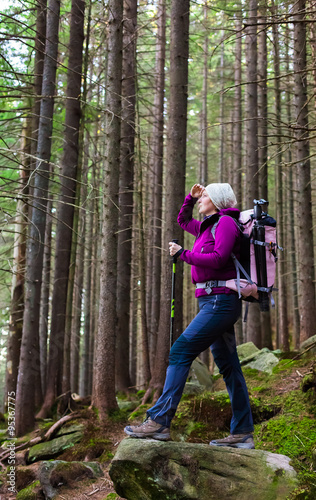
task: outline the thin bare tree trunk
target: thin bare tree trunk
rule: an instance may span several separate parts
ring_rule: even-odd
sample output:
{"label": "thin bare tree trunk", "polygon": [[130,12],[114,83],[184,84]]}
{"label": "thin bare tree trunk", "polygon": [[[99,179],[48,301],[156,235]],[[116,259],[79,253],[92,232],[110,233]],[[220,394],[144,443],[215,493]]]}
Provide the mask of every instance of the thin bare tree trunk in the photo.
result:
{"label": "thin bare tree trunk", "polygon": [[[226,167],[224,163],[224,151],[225,147],[224,142],[225,133],[224,114],[224,43],[222,40],[221,46],[220,69],[220,83],[221,87],[219,108],[220,107],[219,113],[220,113],[219,119],[220,125],[220,147],[219,170],[219,182],[227,182],[227,179],[225,177],[225,173]],[[222,32],[222,38],[224,38],[224,32]]]}
{"label": "thin bare tree trunk", "polygon": [[[179,2],[172,0],[171,7],[170,73],[170,95],[167,152],[168,164],[165,183],[166,187],[166,214],[164,240],[166,244],[176,237],[182,246],[183,242],[183,233],[177,224],[177,216],[184,199],[185,185],[187,106],[189,17],[190,1],[186,0]],[[161,392],[163,386],[168,359],[168,354],[170,342],[170,316],[171,284],[171,261],[166,248],[164,252],[162,272],[161,301],[161,308],[157,346],[157,352],[154,370],[149,389],[144,399],[146,399],[152,388],[156,388],[155,400]],[[175,311],[174,340],[181,334],[183,325],[182,307],[183,267],[178,260],[177,269]]]}
{"label": "thin bare tree trunk", "polygon": [[122,107],[120,183],[119,203],[120,209],[118,243],[118,265],[117,288],[117,313],[118,319],[116,341],[116,388],[120,391],[127,391],[131,384],[129,373],[129,323],[131,280],[132,229],[133,211],[134,167],[135,132],[135,98],[136,44],[137,12],[137,0],[124,0],[123,48]]}
{"label": "thin bare tree trunk", "polygon": [[35,53],[34,64],[34,82],[33,86],[34,92],[34,100],[32,108],[32,136],[31,151],[32,155],[31,166],[32,171],[36,163],[36,156],[38,135],[40,115],[42,88],[44,61],[45,49],[46,27],[47,4],[47,0],[37,0],[36,3],[37,12],[36,19]]}
{"label": "thin bare tree trunk", "polygon": [[[39,329],[41,368],[41,377],[43,394],[45,393],[47,380],[47,347],[49,323],[50,295],[51,273],[52,242],[52,232],[53,220],[51,215],[52,207],[52,201],[49,199],[47,207],[47,216],[45,236],[45,244],[43,266],[43,272],[41,296],[40,324]],[[39,403],[42,404],[43,400]]]}
{"label": "thin bare tree trunk", "polygon": [[[272,28],[273,32],[274,53],[275,97],[275,104],[276,134],[277,140],[275,160],[276,164],[276,195],[278,230],[278,242],[281,247],[284,247],[284,230],[285,232],[284,215],[283,184],[282,171],[282,133],[281,122],[282,118],[281,113],[280,65],[279,44],[279,37],[278,28],[275,23]],[[281,253],[278,262],[278,284],[279,292],[278,296],[279,340],[279,345],[283,351],[289,351],[289,335],[287,315],[286,274],[284,254]],[[275,17],[277,12],[273,1],[272,4],[272,13]]]}
{"label": "thin bare tree trunk", "polygon": [[115,395],[115,341],[116,319],[117,275],[117,239],[118,217],[119,167],[120,160],[121,96],[122,62],[122,35],[123,5],[121,0],[109,0],[108,41],[107,82],[106,107],[107,111],[106,121],[107,147],[104,178],[103,218],[102,235],[100,294],[98,331],[96,340],[95,383],[93,390],[95,404],[99,411],[100,418],[106,418],[110,411],[118,408]]}
{"label": "thin bare tree trunk", "polygon": [[[294,349],[299,349],[300,337],[300,323],[298,299],[298,287],[297,264],[297,258],[296,249],[297,245],[295,231],[297,215],[295,200],[296,184],[295,175],[293,175],[296,169],[292,162],[292,145],[290,144],[287,150],[288,186],[289,186],[288,193],[288,231],[289,235],[288,242],[288,250],[290,270],[291,290],[290,296],[292,305],[291,309],[293,312],[293,335],[292,340]],[[286,106],[287,120],[288,125],[292,123],[292,109],[291,82],[290,78],[287,78]],[[289,49],[291,38],[288,25],[286,25],[286,35],[287,47],[285,60],[286,68],[286,74],[290,75],[290,68]],[[288,134],[292,135],[292,130],[288,130]]]}
{"label": "thin bare tree trunk", "polygon": [[295,92],[295,143],[298,181],[298,198],[299,212],[298,224],[299,246],[299,272],[300,294],[300,342],[304,341],[315,333],[316,315],[315,305],[314,262],[313,235],[313,222],[312,217],[310,159],[308,108],[306,62],[306,26],[304,22],[305,16],[305,0],[297,0],[293,8],[294,16],[294,70]]}
{"label": "thin bare tree trunk", "polygon": [[156,71],[153,125],[153,197],[153,224],[152,277],[152,291],[151,322],[150,329],[152,333],[151,352],[151,360],[153,365],[156,350],[160,310],[161,269],[162,224],[162,195],[163,173],[163,160],[164,146],[163,142],[164,126],[164,99],[165,77],[166,27],[166,0],[159,0],[157,19],[158,27],[156,47]]}
{"label": "thin bare tree trunk", "polygon": [[[268,119],[267,80],[267,34],[265,29],[261,28],[258,35],[258,78],[259,82],[258,87],[258,154],[259,178],[259,197],[268,200]],[[272,339],[271,316],[270,311],[260,311],[261,326],[262,346],[272,349]],[[266,6],[261,4],[259,14],[259,22],[266,22]]]}
{"label": "thin bare tree trunk", "polygon": [[31,120],[28,116],[22,132],[22,165],[20,171],[21,191],[17,206],[14,251],[14,259],[11,304],[9,334],[7,345],[6,374],[6,393],[16,392],[21,345],[23,326],[24,300],[25,269],[26,263],[26,244],[28,213],[28,206],[26,202],[29,192],[28,186],[30,170],[30,162],[31,146],[30,142],[31,130]]}
{"label": "thin bare tree trunk", "polygon": [[[208,171],[208,132],[207,109],[208,83],[208,35],[209,33],[207,24],[208,18],[208,0],[206,0],[203,7],[204,15],[204,27],[205,31],[204,42],[204,53],[203,76],[202,99],[201,126],[201,147],[200,170],[200,183],[205,186],[207,185]],[[224,151],[223,147],[224,115],[224,105],[223,92],[220,95],[220,121],[221,125],[220,132],[220,171],[222,176],[224,158],[223,151]],[[208,348],[199,355],[199,357],[204,364],[209,368],[210,360],[210,349]],[[221,53],[221,75],[222,91],[224,86],[223,78],[224,62],[224,45],[222,42]],[[188,287],[188,293],[192,294],[192,290]],[[188,269],[189,279],[190,277],[190,269]],[[185,321],[185,325],[187,325],[188,321]],[[184,278],[184,282],[188,281]]]}
{"label": "thin bare tree trunk", "polygon": [[[47,385],[44,402],[39,414],[41,418],[45,417],[53,404],[57,395],[62,389],[62,379],[66,317],[66,312],[69,271],[71,254],[74,213],[74,207],[76,199],[76,184],[78,172],[80,115],[81,111],[80,99],[84,32],[84,0],[72,0],[71,13],[68,70],[67,77],[65,128],[64,137],[65,143],[62,164],[62,171],[60,181],[61,187],[57,215],[54,284],[52,302],[52,316],[50,338]],[[69,342],[67,342],[67,383],[70,391],[70,381]]]}
{"label": "thin bare tree trunk", "polygon": [[235,31],[236,29],[235,58],[234,81],[235,85],[233,122],[233,179],[232,184],[240,209],[242,204],[242,90],[241,85],[242,71],[241,67],[242,51],[242,35],[241,31],[242,27],[242,14],[240,1],[238,1],[238,10],[236,14]]}
{"label": "thin bare tree trunk", "polygon": [[[246,91],[247,97],[246,102],[247,106],[246,111],[246,135],[247,139],[246,158],[246,202],[247,208],[253,207],[253,200],[258,198],[258,121],[257,90],[257,0],[249,0],[249,25],[246,29],[247,43],[247,80]],[[249,310],[247,322],[247,341],[252,341],[257,347],[261,348],[261,333],[260,310],[258,304],[249,304]]]}
{"label": "thin bare tree trunk", "polygon": [[36,171],[34,175],[34,196],[30,234],[27,250],[27,261],[24,316],[23,321],[23,332],[16,401],[16,430],[18,436],[33,428],[35,407],[35,385],[40,386],[39,322],[41,285],[43,264],[43,258],[49,178],[49,165],[51,150],[52,131],[58,44],[60,0],[49,0],[47,16],[47,34],[43,74],[42,98],[41,102],[37,152]]}

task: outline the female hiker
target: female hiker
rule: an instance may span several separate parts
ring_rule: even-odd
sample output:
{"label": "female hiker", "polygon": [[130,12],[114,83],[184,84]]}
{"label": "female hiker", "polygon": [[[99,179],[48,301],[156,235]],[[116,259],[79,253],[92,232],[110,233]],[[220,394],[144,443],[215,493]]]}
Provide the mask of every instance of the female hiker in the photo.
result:
{"label": "female hiker", "polygon": [[[232,407],[232,417],[229,437],[212,441],[211,445],[241,448],[254,448],[253,434],[253,423],[246,384],[242,372],[237,354],[234,330],[234,325],[241,313],[241,302],[236,292],[225,287],[226,280],[237,277],[231,253],[239,257],[240,243],[240,230],[233,219],[238,220],[239,210],[234,207],[236,203],[235,195],[230,185],[226,183],[212,183],[205,188],[199,184],[195,184],[186,198],[178,216],[178,222],[181,227],[196,237],[192,251],[186,250],[174,243],[169,243],[170,255],[178,257],[191,266],[192,280],[196,287],[196,295],[199,305],[199,313],[172,346],[169,356],[169,360],[163,392],[154,406],[147,411],[147,419],[139,426],[127,426],[124,430],[130,436],[140,438],[152,438],[160,440],[170,440],[170,424],[181,398],[191,364],[201,352],[210,347],[216,364],[225,381]],[[205,216],[202,222],[192,218],[193,207],[198,201],[199,212]],[[216,239],[211,232],[215,223]]]}

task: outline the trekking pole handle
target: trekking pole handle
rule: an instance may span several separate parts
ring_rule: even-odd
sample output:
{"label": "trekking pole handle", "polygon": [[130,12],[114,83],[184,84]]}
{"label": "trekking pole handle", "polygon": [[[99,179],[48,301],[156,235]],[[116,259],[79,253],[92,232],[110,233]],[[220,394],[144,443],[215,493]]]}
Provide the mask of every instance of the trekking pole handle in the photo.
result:
{"label": "trekking pole handle", "polygon": [[[173,256],[173,263],[175,264],[177,261],[177,257]],[[176,239],[172,239],[172,242],[178,244],[178,241],[180,240]]]}

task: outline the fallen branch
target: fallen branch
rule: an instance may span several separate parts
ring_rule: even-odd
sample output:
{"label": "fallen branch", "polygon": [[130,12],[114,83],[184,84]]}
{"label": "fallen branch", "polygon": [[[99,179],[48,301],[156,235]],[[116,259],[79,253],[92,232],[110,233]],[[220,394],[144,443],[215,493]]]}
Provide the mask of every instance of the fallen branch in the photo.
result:
{"label": "fallen branch", "polygon": [[[16,447],[15,448],[15,452],[24,450],[42,442],[48,441],[57,430],[61,427],[67,422],[76,418],[80,418],[80,413],[77,412],[72,414],[67,415],[58,420],[55,424],[53,424],[43,436],[38,436]],[[10,450],[5,450],[0,456],[0,463],[8,458],[10,454]]]}
{"label": "fallen branch", "polygon": [[306,349],[298,354],[286,363],[283,365],[285,366],[290,363],[294,360],[298,359],[300,357],[314,347],[316,347],[316,341],[314,342]]}

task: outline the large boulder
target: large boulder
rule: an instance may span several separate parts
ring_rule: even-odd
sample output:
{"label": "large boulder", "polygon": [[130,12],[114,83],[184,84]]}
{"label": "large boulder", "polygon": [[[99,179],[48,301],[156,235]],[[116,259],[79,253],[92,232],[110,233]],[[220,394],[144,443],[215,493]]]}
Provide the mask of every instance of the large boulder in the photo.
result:
{"label": "large boulder", "polygon": [[204,389],[211,391],[213,388],[213,378],[210,372],[205,364],[197,357],[193,362],[191,366],[188,378],[189,382],[193,383],[197,383],[201,385]]}
{"label": "large boulder", "polygon": [[272,374],[273,369],[279,362],[278,357],[273,354],[268,348],[263,348],[253,357],[244,359],[240,364],[245,368],[250,368],[267,373]]}
{"label": "large boulder", "polygon": [[314,335],[306,340],[300,344],[300,351],[302,352],[307,350],[307,349],[312,353],[316,353],[316,335]]}
{"label": "large boulder", "polygon": [[289,494],[296,486],[296,473],[290,465],[288,457],[259,450],[244,450],[225,447],[212,447],[208,445],[200,444],[155,441],[126,438],[120,444],[111,465],[110,474],[117,492],[122,497],[128,500],[209,500],[226,500],[230,499],[239,500],[279,500],[286,499]]}
{"label": "large boulder", "polygon": [[[273,369],[279,362],[279,358],[272,353],[268,348],[264,348],[260,350],[251,342],[247,342],[247,343],[237,346],[237,351],[241,366],[245,368],[250,368],[265,372],[271,374]],[[219,373],[217,366],[214,371],[214,375],[218,375]]]}
{"label": "large boulder", "polygon": [[237,351],[240,362],[242,363],[245,358],[249,359],[249,360],[256,356],[258,354],[259,350],[255,345],[253,342],[246,342],[248,343],[244,343],[237,346]]}

